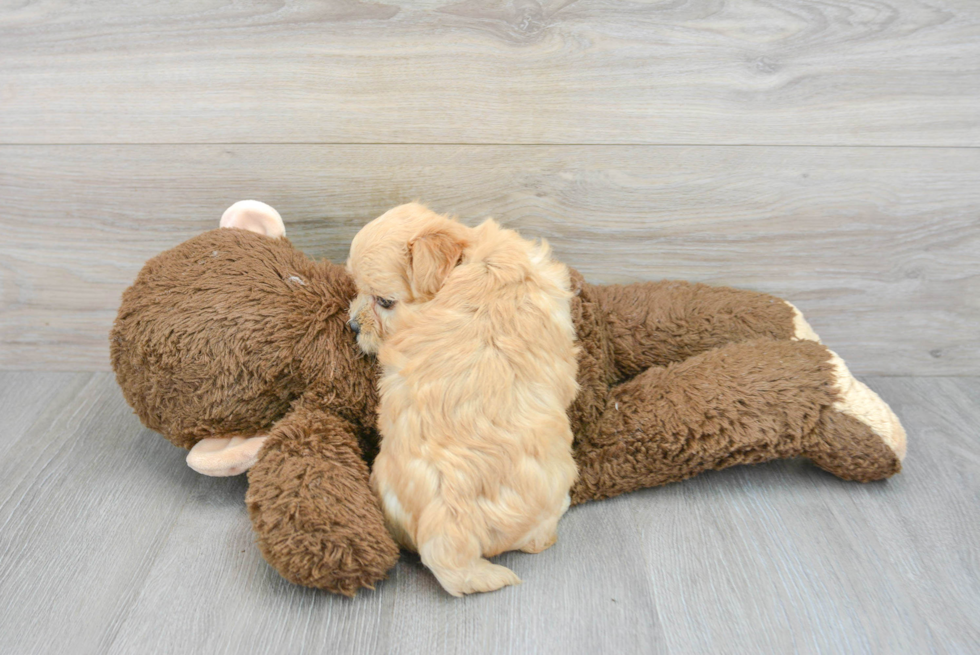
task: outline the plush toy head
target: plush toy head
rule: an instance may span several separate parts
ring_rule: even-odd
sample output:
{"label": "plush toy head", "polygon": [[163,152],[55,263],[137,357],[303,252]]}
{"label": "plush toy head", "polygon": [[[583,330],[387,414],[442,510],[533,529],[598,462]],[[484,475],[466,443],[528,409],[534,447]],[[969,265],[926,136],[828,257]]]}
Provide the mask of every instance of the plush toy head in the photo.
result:
{"label": "plush toy head", "polygon": [[125,294],[111,337],[112,362],[125,397],[146,425],[179,446],[190,449],[204,439],[222,439],[202,444],[188,459],[193,468],[211,475],[237,475],[254,461],[262,442],[249,439],[263,434],[302,395],[312,389],[326,390],[335,412],[356,425],[373,414],[375,398],[372,364],[358,353],[346,325],[348,304],[355,291],[343,268],[332,263],[311,261],[289,244],[279,213],[264,203],[243,200],[227,210],[221,220],[222,229],[206,232],[150,260]]}
{"label": "plush toy head", "polygon": [[175,445],[190,449],[188,464],[208,475],[234,475],[249,469],[248,509],[265,559],[290,581],[350,595],[382,578],[395,562],[399,551],[385,529],[379,506],[369,488],[367,463],[375,454],[375,363],[360,353],[345,321],[354,286],[342,266],[309,260],[285,239],[282,221],[273,208],[250,200],[231,207],[221,220],[222,228],[204,233],[150,260],[125,294],[111,337],[112,364],[125,397],[146,426],[160,432]]}

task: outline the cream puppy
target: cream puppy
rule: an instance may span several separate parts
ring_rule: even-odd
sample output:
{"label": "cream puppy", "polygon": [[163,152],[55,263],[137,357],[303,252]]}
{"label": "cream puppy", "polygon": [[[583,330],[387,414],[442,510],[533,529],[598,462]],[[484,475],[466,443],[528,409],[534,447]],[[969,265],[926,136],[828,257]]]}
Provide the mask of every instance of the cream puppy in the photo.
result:
{"label": "cream puppy", "polygon": [[551,258],[548,245],[531,242],[489,220],[472,229],[415,204],[399,206],[368,224],[353,240],[348,265],[360,292],[352,307],[352,326],[359,330],[359,343],[366,352],[377,352],[384,371],[380,384],[379,427],[383,438],[370,481],[381,500],[391,532],[403,546],[417,551],[443,587],[453,595],[489,591],[521,582],[511,570],[483,559],[510,550],[538,553],[556,542],[558,521],[569,505],[569,489],[578,475],[571,453],[572,436],[566,411],[577,391],[575,336],[570,314],[569,270]]}

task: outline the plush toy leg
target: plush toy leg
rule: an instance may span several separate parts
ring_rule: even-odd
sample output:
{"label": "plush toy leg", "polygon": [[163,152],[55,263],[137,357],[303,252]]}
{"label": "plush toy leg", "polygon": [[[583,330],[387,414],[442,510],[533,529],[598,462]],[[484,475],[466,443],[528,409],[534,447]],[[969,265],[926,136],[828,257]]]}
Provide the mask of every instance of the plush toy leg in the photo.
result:
{"label": "plush toy leg", "polygon": [[245,472],[257,461],[258,454],[265,441],[266,436],[257,436],[249,438],[236,436],[225,438],[209,438],[203,439],[193,446],[188,453],[186,460],[189,467],[201,474],[217,477],[235,476]]}
{"label": "plush toy leg", "polygon": [[624,378],[636,375],[650,367],[683,361],[691,357],[726,344],[760,338],[820,341],[816,334],[793,305],[770,295],[749,291],[675,281],[592,287],[588,290],[602,308],[611,331],[617,369]]}
{"label": "plush toy leg", "polygon": [[862,415],[847,412],[856,405],[844,388],[852,378],[845,379],[834,365],[833,354],[818,342],[759,339],[725,346],[701,354],[684,362],[650,369],[612,390],[598,433],[579,443],[576,453],[580,477],[572,492],[575,504],[684,479],[703,471],[803,455],[839,477],[866,481],[888,477],[900,470],[900,458],[882,435],[876,433],[871,415],[881,416],[884,402]]}
{"label": "plush toy leg", "polygon": [[380,505],[369,485],[369,473],[354,435],[346,421],[316,408],[315,402],[298,407],[274,426],[257,462],[249,471],[249,488],[246,501],[259,547],[267,561],[286,579],[297,584],[320,588],[350,596],[363,587],[372,588],[397,561],[399,550],[386,529]]}

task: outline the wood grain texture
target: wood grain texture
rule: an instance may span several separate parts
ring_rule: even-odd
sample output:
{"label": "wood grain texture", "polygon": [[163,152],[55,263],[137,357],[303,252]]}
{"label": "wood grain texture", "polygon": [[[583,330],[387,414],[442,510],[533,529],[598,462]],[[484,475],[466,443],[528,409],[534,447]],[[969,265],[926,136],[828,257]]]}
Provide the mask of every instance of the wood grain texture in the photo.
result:
{"label": "wood grain texture", "polygon": [[977,542],[980,535],[980,443],[976,440],[980,385],[976,379],[958,380],[873,379],[870,384],[891,404],[909,432],[909,452],[904,473],[886,482],[854,486],[801,463],[736,469],[705,475],[686,483],[634,494],[631,506],[649,562],[652,586],[676,602],[662,607],[661,620],[671,627],[669,649],[720,653],[735,644],[752,644],[741,652],[966,653],[980,649],[980,583]]}
{"label": "wood grain texture", "polygon": [[[124,625],[115,638],[109,653],[286,652],[345,653],[469,653],[473,652],[528,653],[538,649],[545,634],[548,648],[539,652],[600,652],[611,642],[622,652],[662,652],[663,638],[634,527],[626,503],[599,504],[577,512],[580,518],[566,527],[554,552],[536,557],[514,554],[500,559],[526,581],[509,595],[484,595],[459,601],[446,595],[415,556],[407,555],[375,592],[364,592],[352,601],[288,584],[262,561],[254,544],[243,508],[244,481],[212,480],[194,494],[174,527]],[[208,599],[204,611],[196,598]]]}
{"label": "wood grain texture", "polygon": [[38,417],[39,413],[45,409],[56,397],[58,393],[64,393],[65,388],[69,389],[67,398],[62,398],[61,403],[71,397],[73,388],[89,377],[82,372],[73,376],[61,373],[7,372],[0,376],[0,406],[4,415],[0,423],[0,461],[7,449],[13,447]]}
{"label": "wood grain texture", "polygon": [[417,559],[407,554],[377,590],[348,599],[289,585],[263,562],[254,545],[244,507],[245,478],[208,479],[186,468],[182,452],[137,425],[109,374],[17,374],[0,372],[0,399],[8,399],[12,389],[47,388],[48,400],[32,422],[4,435],[0,490],[0,652],[23,654],[58,652],[89,653],[503,653],[764,653],[971,653],[980,647],[980,447],[980,378],[873,378],[868,381],[893,406],[909,431],[909,454],[904,473],[886,482],[863,485],[839,481],[801,461],[791,461],[705,474],[685,482],[575,508],[562,520],[558,545],[540,555],[508,554],[501,559],[524,578],[522,586],[459,600],[446,596]]}
{"label": "wood grain texture", "polygon": [[705,0],[609,3],[601,0],[524,0],[485,3],[468,0],[283,2],[234,3],[221,0],[157,3],[129,1],[106,4],[48,0],[4,4],[0,10],[0,143],[578,143],[980,146],[980,6],[973,0],[883,0],[819,2],[804,0]]}
{"label": "wood grain texture", "polygon": [[179,466],[147,488],[146,481],[156,476],[148,472],[166,462],[180,463],[180,453],[157,435],[141,429],[109,374],[64,375],[47,405],[28,429],[5,439],[0,475],[0,653],[100,652],[123,621],[160,546],[199,477]]}
{"label": "wood grain texture", "polygon": [[147,258],[216,225],[222,210],[236,200],[254,196],[278,207],[295,244],[312,256],[344,261],[350,239],[363,223],[396,204],[418,198],[473,223],[490,214],[530,236],[549,238],[559,256],[596,283],[676,278],[773,292],[799,305],[824,340],[860,374],[972,375],[980,369],[980,149],[519,146],[10,146],[0,147],[0,229],[6,237],[0,244],[0,367],[10,369],[107,370],[107,335],[122,293]]}

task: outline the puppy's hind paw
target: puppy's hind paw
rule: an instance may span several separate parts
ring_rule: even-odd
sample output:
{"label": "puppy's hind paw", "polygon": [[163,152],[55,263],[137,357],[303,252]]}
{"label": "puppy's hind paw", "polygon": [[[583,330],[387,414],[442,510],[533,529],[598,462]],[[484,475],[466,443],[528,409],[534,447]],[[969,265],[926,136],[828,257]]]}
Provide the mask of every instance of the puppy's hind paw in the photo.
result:
{"label": "puppy's hind paw", "polygon": [[532,539],[522,546],[520,550],[525,553],[532,554],[537,554],[542,552],[553,546],[557,541],[557,532],[553,532],[549,535]]}

